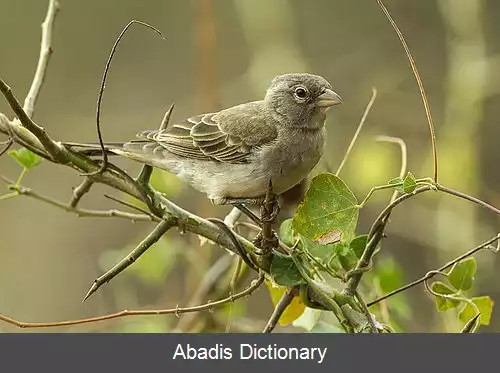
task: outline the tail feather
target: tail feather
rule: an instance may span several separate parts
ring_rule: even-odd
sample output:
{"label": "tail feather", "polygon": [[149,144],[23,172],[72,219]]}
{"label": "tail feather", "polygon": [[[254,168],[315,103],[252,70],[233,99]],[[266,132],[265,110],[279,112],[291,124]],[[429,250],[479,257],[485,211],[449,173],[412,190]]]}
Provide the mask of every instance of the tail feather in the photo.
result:
{"label": "tail feather", "polygon": [[[66,142],[62,142],[63,145],[68,148],[77,150],[79,152],[88,156],[102,156],[103,152],[100,143],[86,143]],[[109,155],[116,155],[113,150],[124,148],[122,147],[126,144],[123,142],[108,142],[104,144],[105,151]]]}

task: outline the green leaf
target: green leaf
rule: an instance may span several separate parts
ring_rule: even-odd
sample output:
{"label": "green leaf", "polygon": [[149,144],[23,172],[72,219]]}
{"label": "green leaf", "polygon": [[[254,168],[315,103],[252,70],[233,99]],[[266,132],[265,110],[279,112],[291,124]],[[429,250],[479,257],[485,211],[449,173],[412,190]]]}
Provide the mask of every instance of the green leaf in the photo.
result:
{"label": "green leaf", "polygon": [[324,173],[315,177],[312,181],[303,201],[299,206],[293,218],[292,225],[294,230],[303,236],[314,240],[329,234],[340,235],[342,241],[349,241],[355,233],[359,212],[358,202],[355,196],[349,188],[341,179],[330,173]]}
{"label": "green leaf", "polygon": [[411,193],[416,189],[417,185],[415,177],[413,176],[411,172],[408,172],[408,173],[403,182],[403,189],[404,193]]}
{"label": "green leaf", "polygon": [[12,157],[24,168],[29,169],[33,168],[37,166],[42,162],[42,158],[36,154],[25,148],[21,148],[17,150],[12,150],[7,153]]}
{"label": "green leaf", "polygon": [[[454,308],[458,307],[460,305],[461,301],[453,299],[449,299],[438,295],[435,296],[436,304],[438,311],[443,311]],[[431,288],[435,293],[446,295],[454,295],[457,293],[447,285],[441,282],[437,281],[432,283]]]}
{"label": "green leaf", "polygon": [[402,185],[404,182],[404,180],[402,178],[398,177],[397,178],[391,179],[388,184],[393,185],[395,184],[399,184],[399,186],[395,187],[396,190],[401,193],[404,193],[404,190]]}
{"label": "green leaf", "polygon": [[367,243],[368,235],[364,234],[363,235],[359,235],[354,238],[351,242],[350,244],[350,248],[359,260],[360,259],[365,249]]}
{"label": "green leaf", "polygon": [[295,242],[292,226],[292,220],[291,218],[282,222],[281,226],[280,227],[280,237],[283,242],[284,243],[289,246],[293,246]]}
{"label": "green leaf", "polygon": [[317,258],[322,260],[325,264],[330,262],[333,256],[337,255],[343,244],[339,243],[324,245],[317,243],[310,239],[300,236],[301,247],[313,256]]}
{"label": "green leaf", "polygon": [[270,273],[274,282],[279,285],[284,286],[292,286],[300,284],[304,282],[304,281],[298,269],[292,259],[284,256],[279,255],[275,255],[271,264]]}
{"label": "green leaf", "polygon": [[[481,314],[480,319],[480,325],[489,325],[494,304],[494,302],[489,296],[473,297],[471,300],[476,306]],[[461,311],[460,310],[459,317],[460,321],[465,322],[469,321],[476,316],[476,309],[471,305],[467,303]]]}
{"label": "green leaf", "polygon": [[477,268],[476,260],[472,257],[471,257],[455,264],[454,264],[452,268],[448,274],[448,279],[455,288],[459,290],[469,290],[472,286]]}

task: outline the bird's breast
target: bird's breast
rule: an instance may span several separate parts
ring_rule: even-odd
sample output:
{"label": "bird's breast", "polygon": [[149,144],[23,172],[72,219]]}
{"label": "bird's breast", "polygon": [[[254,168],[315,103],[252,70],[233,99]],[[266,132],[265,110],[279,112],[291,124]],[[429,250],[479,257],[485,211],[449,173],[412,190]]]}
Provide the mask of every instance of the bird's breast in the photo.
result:
{"label": "bird's breast", "polygon": [[286,137],[277,141],[277,145],[268,149],[269,154],[263,154],[263,171],[273,175],[273,186],[275,193],[280,194],[288,190],[302,181],[317,164],[323,153],[326,137],[326,131],[324,127],[315,131],[304,131],[300,130],[286,135]]}

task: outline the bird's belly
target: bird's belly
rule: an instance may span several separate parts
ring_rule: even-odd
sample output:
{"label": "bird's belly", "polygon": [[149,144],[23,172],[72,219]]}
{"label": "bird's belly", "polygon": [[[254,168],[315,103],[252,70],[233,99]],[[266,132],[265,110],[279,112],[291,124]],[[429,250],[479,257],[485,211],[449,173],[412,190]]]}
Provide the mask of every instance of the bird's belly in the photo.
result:
{"label": "bird's belly", "polygon": [[208,198],[215,200],[222,200],[228,198],[257,198],[265,195],[270,179],[272,180],[274,194],[281,194],[301,182],[318,162],[323,152],[325,136],[324,131],[320,131],[316,137],[308,138],[297,138],[296,143],[289,143],[281,148],[270,146],[255,153],[249,163],[237,163],[205,162],[201,168],[200,161],[184,159],[178,161],[165,167],[190,184],[196,189],[207,194]]}

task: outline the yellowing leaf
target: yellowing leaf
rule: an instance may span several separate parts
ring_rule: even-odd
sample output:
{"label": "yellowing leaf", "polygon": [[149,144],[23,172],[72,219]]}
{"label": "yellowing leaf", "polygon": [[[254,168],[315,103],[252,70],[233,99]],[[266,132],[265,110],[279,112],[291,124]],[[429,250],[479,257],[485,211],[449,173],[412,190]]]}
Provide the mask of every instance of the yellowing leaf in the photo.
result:
{"label": "yellowing leaf", "polygon": [[[282,314],[279,320],[279,323],[282,327],[290,324],[297,319],[305,312],[306,306],[302,302],[299,296],[295,296],[292,301]],[[282,287],[274,287],[273,285],[266,281],[270,294],[273,305],[275,307],[287,289]]]}

